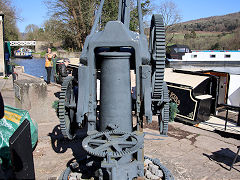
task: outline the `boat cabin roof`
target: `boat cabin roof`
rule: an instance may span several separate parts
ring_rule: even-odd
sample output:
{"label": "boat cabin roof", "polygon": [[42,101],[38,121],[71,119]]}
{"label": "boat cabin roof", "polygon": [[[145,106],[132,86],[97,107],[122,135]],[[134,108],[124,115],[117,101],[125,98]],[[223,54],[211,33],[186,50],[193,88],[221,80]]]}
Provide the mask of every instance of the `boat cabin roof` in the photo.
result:
{"label": "boat cabin roof", "polygon": [[197,75],[188,74],[173,72],[173,69],[171,68],[165,68],[164,79],[164,81],[173,83],[182,85],[189,86],[193,88],[197,87],[200,83],[209,78],[210,77],[205,76],[201,76]]}

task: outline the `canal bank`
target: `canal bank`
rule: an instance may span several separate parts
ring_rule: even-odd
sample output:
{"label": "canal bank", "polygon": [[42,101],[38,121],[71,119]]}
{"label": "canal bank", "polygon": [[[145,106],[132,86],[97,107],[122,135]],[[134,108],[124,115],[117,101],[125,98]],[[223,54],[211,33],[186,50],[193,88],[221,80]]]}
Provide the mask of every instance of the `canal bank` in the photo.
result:
{"label": "canal bank", "polygon": [[[240,159],[237,159],[233,169],[230,171],[228,170],[231,163],[237,150],[237,145],[239,145],[239,140],[232,138],[223,137],[216,133],[207,131],[177,122],[173,122],[169,123],[169,128],[168,137],[159,137],[157,127],[157,117],[153,116],[154,123],[151,126],[145,125],[144,132],[146,133],[144,142],[145,152],[146,155],[152,158],[159,158],[162,164],[166,166],[172,173],[175,179],[239,179],[240,165]],[[35,169],[36,179],[57,179],[62,172],[66,167],[72,157],[77,158],[81,155],[79,151],[82,137],[80,136],[71,141],[64,139],[61,133],[59,125],[59,121],[55,111],[52,107],[52,103],[58,98],[56,97],[60,90],[60,86],[51,83],[47,88],[46,100],[43,107],[36,108],[32,107],[29,111],[31,118],[35,120],[38,124],[39,134],[38,144],[33,153]],[[6,105],[16,106],[15,99],[15,94],[12,82],[11,75],[8,79],[0,78],[1,91]],[[37,78],[22,73],[20,78],[26,79]]]}

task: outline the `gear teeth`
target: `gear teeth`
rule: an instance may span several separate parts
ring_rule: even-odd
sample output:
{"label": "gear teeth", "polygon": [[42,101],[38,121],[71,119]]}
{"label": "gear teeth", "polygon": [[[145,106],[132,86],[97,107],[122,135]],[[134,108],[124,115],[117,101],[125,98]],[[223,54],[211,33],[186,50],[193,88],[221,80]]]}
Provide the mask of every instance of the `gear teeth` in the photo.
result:
{"label": "gear teeth", "polygon": [[[163,120],[163,124],[162,133],[163,135],[167,135],[168,130],[169,114],[169,102],[166,102],[164,105],[163,110],[162,118]],[[169,101],[168,90],[168,88],[166,82],[164,82],[163,87],[163,92],[164,100],[168,100]]]}
{"label": "gear teeth", "polygon": [[[114,130],[111,131],[99,132],[93,135],[88,136],[82,140],[82,147],[91,155],[99,157],[103,157],[110,156],[114,158],[122,157],[123,156],[127,154],[131,154],[136,152],[137,151],[138,151],[142,144],[139,138],[140,138],[140,136],[135,134],[134,132],[132,133],[125,132]],[[119,137],[125,134],[127,134],[136,140],[136,144],[131,147],[121,151],[116,151],[118,150],[112,151],[107,150],[101,151],[97,151],[92,147],[88,146],[91,139],[95,139],[101,137],[105,137],[107,133],[109,137],[110,136],[113,135],[114,137],[119,136]],[[110,143],[109,141],[108,143]]]}
{"label": "gear teeth", "polygon": [[[156,99],[161,99],[162,95],[162,89],[164,76],[165,60],[165,54],[166,50],[165,45],[165,30],[163,21],[160,15],[154,15],[151,22],[151,30],[155,29],[153,40],[155,41],[155,48],[154,46],[155,52],[155,57],[153,57],[153,61],[155,61],[155,82],[153,86],[153,98]],[[151,39],[150,42],[152,42]]]}
{"label": "gear teeth", "polygon": [[69,76],[64,79],[61,89],[59,100],[58,111],[58,115],[60,122],[60,128],[62,133],[65,138],[72,139],[75,137],[75,134],[71,134],[70,130],[71,126],[71,122],[68,115],[68,112],[66,112],[65,107],[66,97],[67,91],[70,86],[71,89],[71,85],[73,78],[73,76]]}

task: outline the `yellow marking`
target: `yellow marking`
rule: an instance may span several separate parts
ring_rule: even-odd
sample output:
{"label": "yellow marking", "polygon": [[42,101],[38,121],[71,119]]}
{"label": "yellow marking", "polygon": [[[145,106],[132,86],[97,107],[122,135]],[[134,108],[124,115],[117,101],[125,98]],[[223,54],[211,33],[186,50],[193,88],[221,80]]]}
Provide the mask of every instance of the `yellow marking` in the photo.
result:
{"label": "yellow marking", "polygon": [[4,113],[5,113],[4,117],[5,119],[13,122],[19,124],[20,122],[21,116],[15,113],[11,112],[5,110]]}

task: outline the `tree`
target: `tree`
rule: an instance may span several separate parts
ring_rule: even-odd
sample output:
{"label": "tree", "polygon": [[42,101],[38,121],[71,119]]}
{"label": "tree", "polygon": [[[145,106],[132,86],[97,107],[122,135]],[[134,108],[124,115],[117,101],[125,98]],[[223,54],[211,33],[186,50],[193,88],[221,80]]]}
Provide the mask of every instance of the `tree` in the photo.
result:
{"label": "tree", "polygon": [[[175,24],[180,22],[182,18],[180,14],[180,12],[177,7],[175,3],[171,0],[164,0],[160,5],[157,11],[158,13],[162,15],[166,33],[169,34],[168,29]],[[169,44],[174,37],[175,33],[172,33],[172,36],[167,40],[166,45]]]}
{"label": "tree", "polygon": [[37,25],[33,24],[29,24],[29,25],[25,27],[25,39],[28,40],[40,40],[38,39],[39,37],[39,27]]}
{"label": "tree", "polygon": [[195,31],[193,29],[190,33],[186,33],[184,36],[184,39],[191,39],[191,38],[195,39],[197,36]]}
{"label": "tree", "polygon": [[212,45],[210,49],[213,50],[219,50],[220,48],[220,44],[218,42],[216,43],[213,45]]}
{"label": "tree", "polygon": [[[100,4],[100,0],[47,0],[46,3],[49,8],[51,16],[51,22],[54,21],[64,25],[59,29],[54,28],[54,24],[51,24],[51,28],[56,29],[55,33],[71,46],[75,46],[76,44],[77,49],[81,50],[84,44],[85,39],[90,32],[95,18],[96,12]],[[105,1],[102,12],[101,20],[99,26],[101,30],[109,20],[116,20],[118,13],[118,8],[119,0],[109,0]],[[149,10],[149,6],[150,2],[149,0],[145,0],[142,4],[143,10],[143,15],[147,14]],[[132,30],[136,30],[136,24],[134,20],[138,17],[136,13],[131,14],[132,20],[130,26]],[[136,6],[131,6],[135,13],[136,11]],[[129,1],[134,4],[132,0]]]}
{"label": "tree", "polygon": [[[99,1],[95,0],[49,0],[45,3],[49,9],[52,16],[51,18],[59,22],[63,22],[65,31],[59,30],[61,31],[57,33],[65,32],[66,34],[65,38],[71,38],[77,44],[77,48],[80,49],[82,48],[86,37],[89,34],[94,21],[96,7],[98,7]],[[64,34],[61,35],[64,36]]]}
{"label": "tree", "polygon": [[18,40],[19,36],[19,31],[16,25],[16,20],[19,19],[21,19],[17,16],[15,8],[12,4],[11,0],[0,0],[0,13],[1,11],[4,15],[4,24],[5,40],[7,41],[14,40]]}
{"label": "tree", "polygon": [[[138,9],[136,5],[133,0],[130,1],[131,6],[130,11],[131,9],[130,16],[130,27],[129,25],[130,30],[135,31],[137,31],[139,26],[138,19]],[[150,0],[146,0],[141,3],[142,11],[142,16],[144,17],[148,15],[152,12],[152,8],[151,5]]]}

